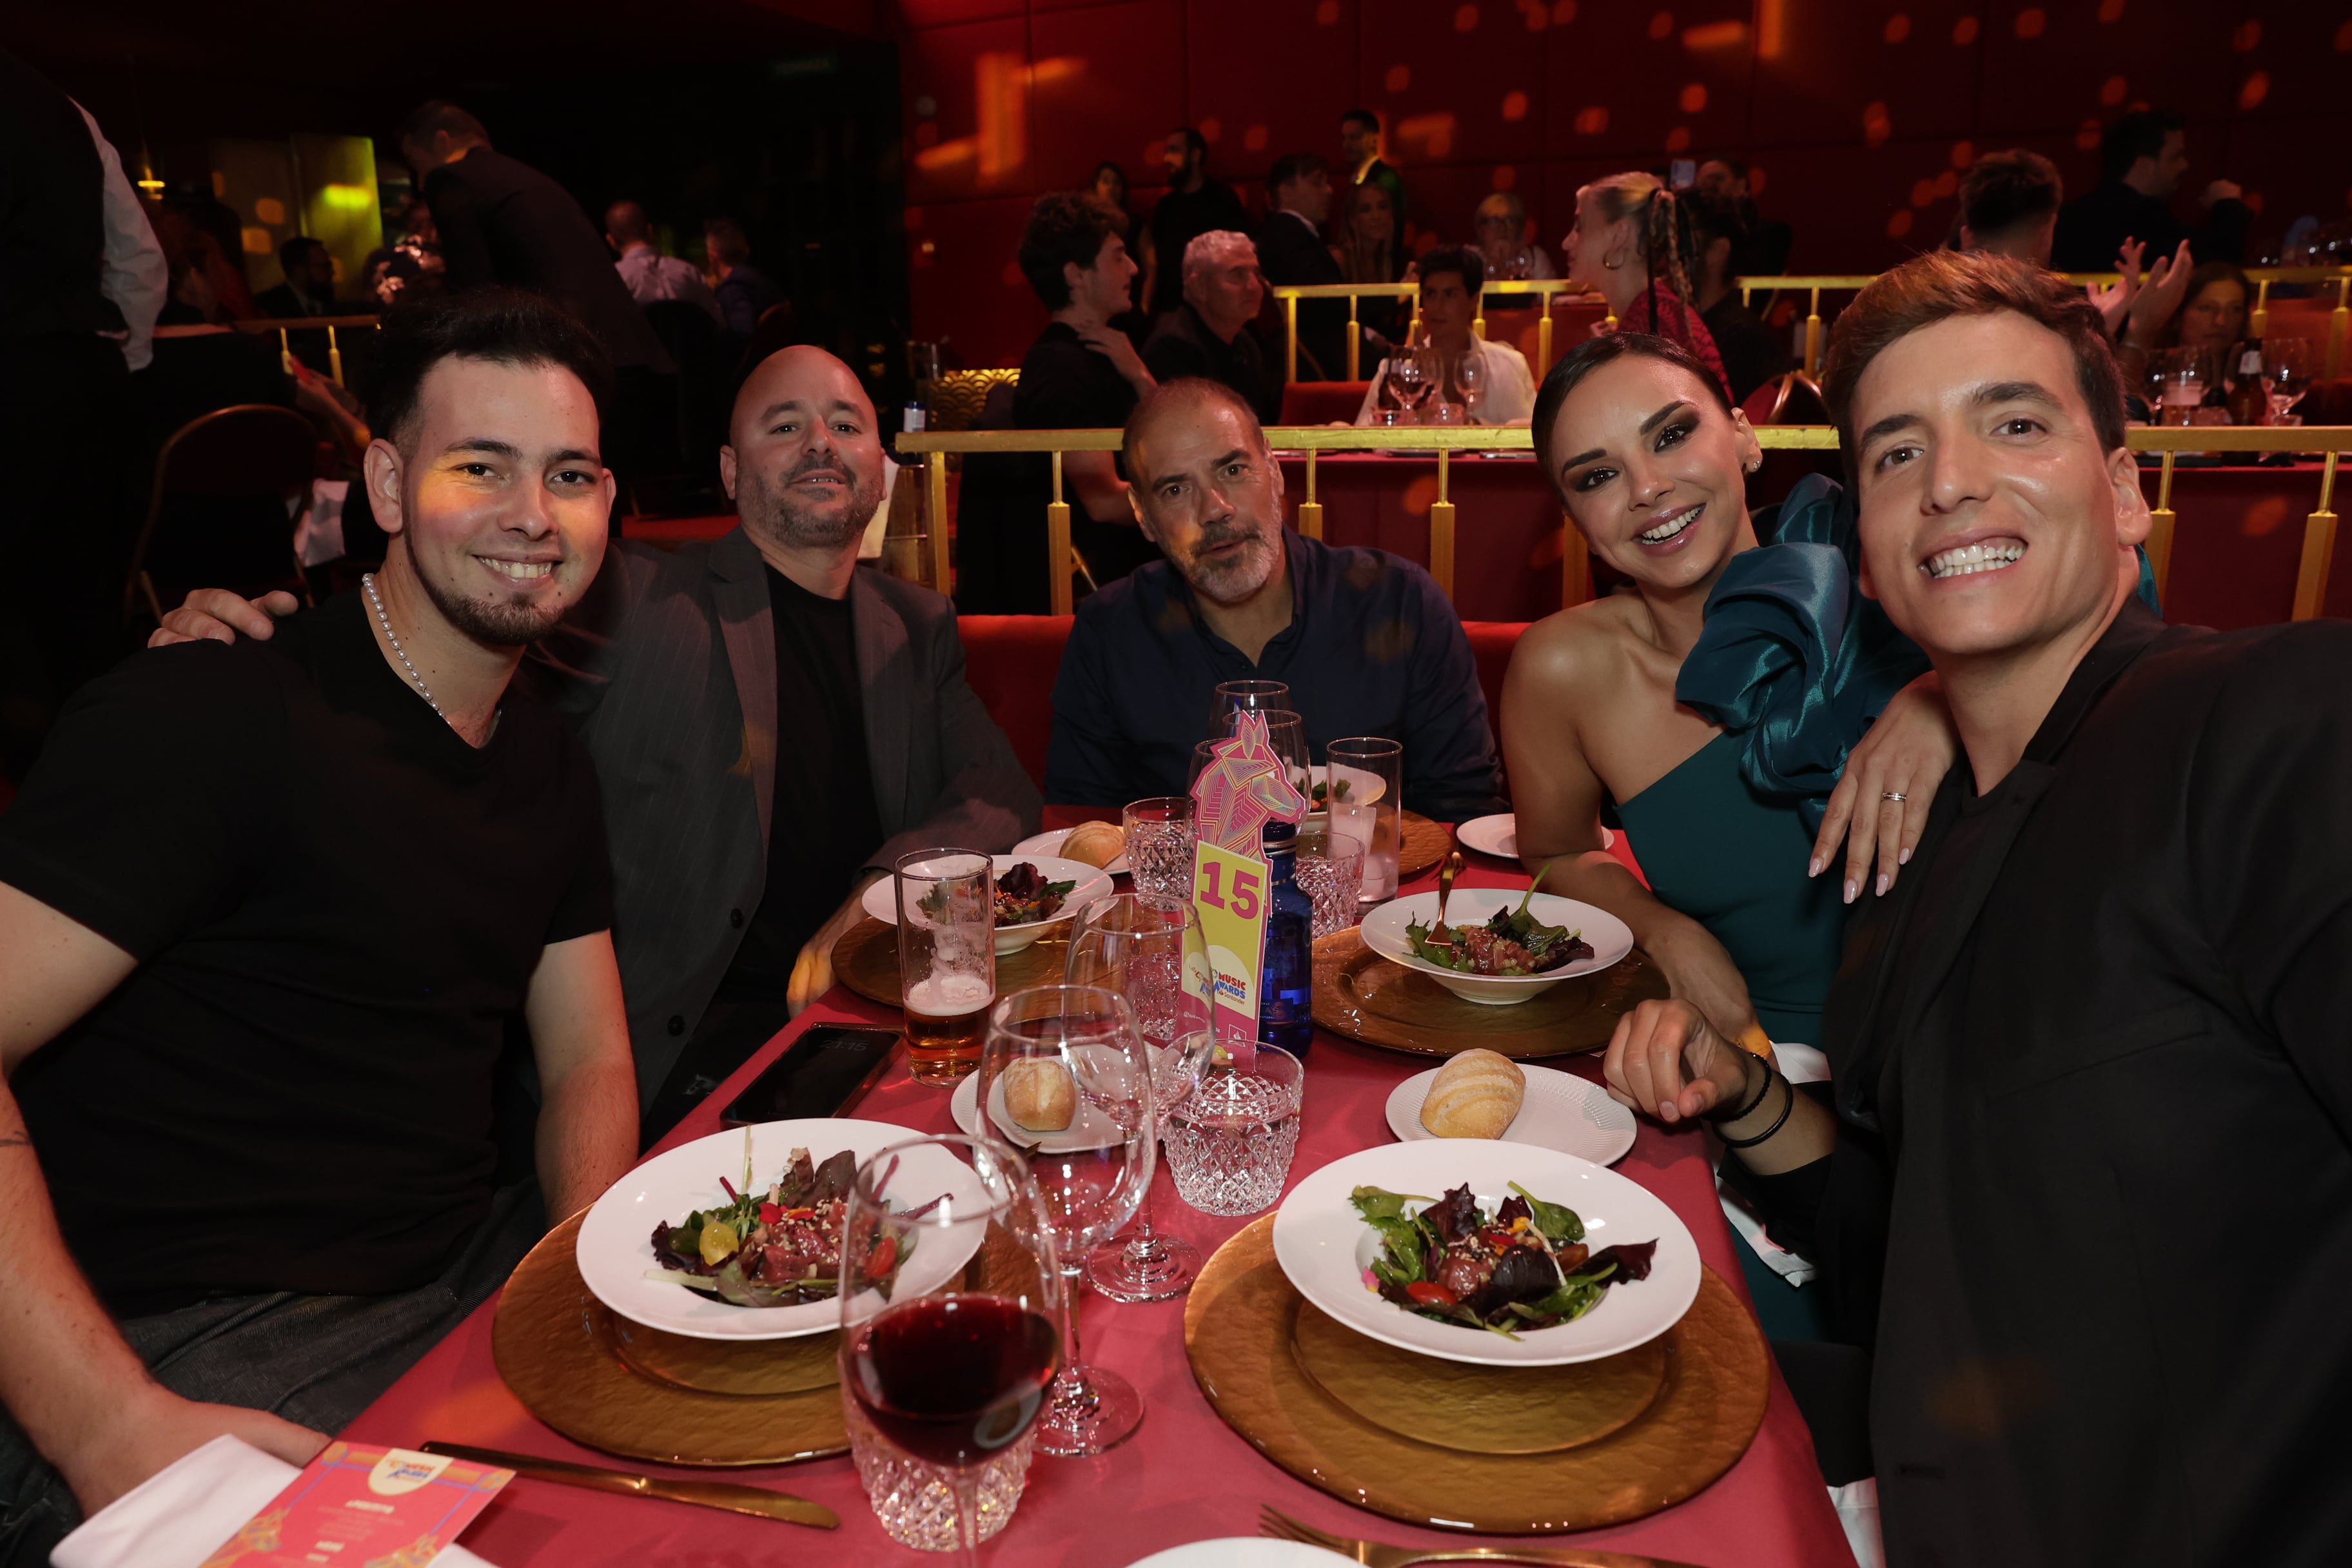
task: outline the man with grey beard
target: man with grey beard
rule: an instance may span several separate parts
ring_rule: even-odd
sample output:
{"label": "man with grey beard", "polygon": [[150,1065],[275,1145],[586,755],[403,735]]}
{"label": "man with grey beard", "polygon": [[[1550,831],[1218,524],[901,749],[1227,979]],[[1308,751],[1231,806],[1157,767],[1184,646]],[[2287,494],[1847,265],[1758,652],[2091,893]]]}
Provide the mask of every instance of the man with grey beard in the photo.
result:
{"label": "man with grey beard", "polygon": [[[525,665],[545,695],[572,717],[598,767],[614,874],[615,934],[649,1143],[833,983],[832,945],[859,918],[858,895],[914,848],[1005,849],[1037,826],[1041,799],[1004,736],[968,686],[952,605],[943,595],[856,565],[858,539],[882,498],[882,450],[873,408],[853,373],[832,354],[798,345],[762,361],[740,391],[720,466],[741,525],[715,542],[667,551],[618,542],[594,589]],[[267,636],[268,616],[233,595],[205,591],[166,620],[171,634]]]}
{"label": "man with grey beard", "polygon": [[1140,401],[1125,427],[1124,449],[1138,524],[1166,555],[1089,597],[1079,608],[1055,686],[1045,794],[1053,802],[1112,808],[1141,797],[1185,792],[1194,745],[1208,735],[1217,684],[1234,679],[1271,679],[1287,684],[1316,760],[1332,739],[1380,735],[1403,743],[1403,805],[1451,821],[1501,809],[1496,750],[1474,658],[1454,608],[1424,569],[1384,551],[1332,547],[1285,530],[1282,474],[1249,404],[1224,384],[1192,377],[1165,383]]}

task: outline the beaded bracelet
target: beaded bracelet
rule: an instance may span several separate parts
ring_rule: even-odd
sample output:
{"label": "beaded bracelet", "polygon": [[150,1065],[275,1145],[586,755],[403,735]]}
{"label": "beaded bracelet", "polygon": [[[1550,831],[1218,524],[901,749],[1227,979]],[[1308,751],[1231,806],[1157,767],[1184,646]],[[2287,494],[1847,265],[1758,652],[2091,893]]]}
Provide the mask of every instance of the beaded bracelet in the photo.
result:
{"label": "beaded bracelet", "polygon": [[[1782,1082],[1787,1085],[1787,1097],[1780,1113],[1764,1131],[1752,1137],[1740,1139],[1722,1138],[1724,1147],[1730,1150],[1740,1150],[1755,1147],[1768,1141],[1781,1130],[1793,1110],[1795,1093],[1793,1083],[1781,1078]],[[1777,1070],[1768,1064],[1768,1093],[1770,1078],[1780,1078]]]}

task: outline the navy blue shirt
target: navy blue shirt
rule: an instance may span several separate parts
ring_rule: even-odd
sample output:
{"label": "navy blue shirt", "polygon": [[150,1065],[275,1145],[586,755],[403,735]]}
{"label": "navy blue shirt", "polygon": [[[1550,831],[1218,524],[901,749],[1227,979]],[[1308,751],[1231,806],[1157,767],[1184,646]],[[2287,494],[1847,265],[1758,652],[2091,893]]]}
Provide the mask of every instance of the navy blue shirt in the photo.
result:
{"label": "navy blue shirt", "polygon": [[1187,793],[1192,748],[1208,736],[1218,683],[1246,679],[1282,680],[1303,716],[1313,762],[1330,740],[1379,735],[1403,743],[1403,805],[1424,815],[1452,820],[1502,809],[1496,750],[1473,655],[1455,610],[1424,569],[1391,553],[1365,548],[1335,548],[1285,530],[1294,606],[1291,623],[1268,643],[1256,664],[1209,628],[1182,577],[1165,561],[1151,563],[1087,598],[1079,606],[1056,680],[1045,795],[1055,804],[1116,808],[1139,798]]}

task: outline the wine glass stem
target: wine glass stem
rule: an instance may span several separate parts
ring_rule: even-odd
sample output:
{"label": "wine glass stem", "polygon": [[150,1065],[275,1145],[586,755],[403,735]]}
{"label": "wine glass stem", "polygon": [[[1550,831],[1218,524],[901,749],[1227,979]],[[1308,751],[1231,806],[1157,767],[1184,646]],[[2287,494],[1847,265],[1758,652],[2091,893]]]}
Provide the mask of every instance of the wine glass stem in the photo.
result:
{"label": "wine glass stem", "polygon": [[959,1556],[965,1568],[978,1568],[978,1477],[976,1471],[960,1470],[954,1473],[951,1484],[957,1508],[958,1524]]}
{"label": "wine glass stem", "polygon": [[1076,1268],[1065,1267],[1066,1352],[1062,1369],[1055,1381],[1052,1395],[1054,1405],[1076,1420],[1091,1415],[1099,1400],[1087,1377],[1080,1347],[1079,1311],[1084,1270],[1083,1262]]}

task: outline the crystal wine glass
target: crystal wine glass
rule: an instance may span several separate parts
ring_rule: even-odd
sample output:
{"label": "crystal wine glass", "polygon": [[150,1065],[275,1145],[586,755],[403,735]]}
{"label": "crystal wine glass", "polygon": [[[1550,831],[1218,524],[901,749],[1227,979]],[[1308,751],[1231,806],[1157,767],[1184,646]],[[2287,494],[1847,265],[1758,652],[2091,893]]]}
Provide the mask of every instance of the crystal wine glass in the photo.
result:
{"label": "crystal wine glass", "polygon": [[[1016,1153],[998,1142],[959,1135],[912,1139],[877,1152],[861,1165],[845,1201],[840,1272],[840,1378],[847,1421],[859,1441],[859,1464],[898,1468],[899,1452],[944,1473],[953,1492],[961,1561],[971,1568],[983,1531],[981,1478],[992,1466],[1003,1472],[1046,1403],[1063,1352],[1064,1276],[1045,1200]],[[903,1538],[938,1521],[891,1514],[920,1511],[922,1485],[869,1491],[887,1530]],[[1020,1470],[989,1500],[987,1532],[1001,1529],[1019,1494]],[[907,1188],[918,1167],[942,1190],[917,1194]],[[864,1430],[880,1435],[887,1449],[864,1442]]]}
{"label": "crystal wine glass", "polygon": [[1222,682],[1215,689],[1215,701],[1210,730],[1211,735],[1222,735],[1230,732],[1232,713],[1244,710],[1288,710],[1292,709],[1289,687],[1281,681],[1251,679]]}
{"label": "crystal wine glass", "polygon": [[[1302,716],[1290,710],[1269,710],[1264,711],[1269,748],[1286,766],[1292,784],[1304,794],[1310,789],[1309,753]],[[1223,724],[1218,739],[1231,738],[1238,731],[1238,716],[1229,715]],[[1197,783],[1197,767],[1192,779]]]}
{"label": "crystal wine glass", "polygon": [[1483,410],[1487,386],[1487,369],[1475,344],[1461,356],[1454,370],[1453,378],[1455,389],[1459,391],[1470,424],[1483,423]]}
{"label": "crystal wine glass", "polygon": [[1134,1215],[1151,1180],[1155,1151],[1149,1054],[1124,999],[1100,985],[1036,986],[1002,998],[992,1016],[978,1088],[983,1131],[1028,1147],[1027,1163],[1049,1216],[1065,1283],[1065,1354],[1048,1407],[1038,1422],[1039,1447],[1052,1455],[1080,1456],[1102,1452],[1129,1436],[1140,1422],[1144,1401],[1128,1379],[1081,1361],[1076,1300],[1088,1250],[1116,1236]]}
{"label": "crystal wine glass", "polygon": [[[1155,1134],[1169,1112],[1189,1094],[1214,1046],[1208,1029],[1212,980],[1200,921],[1190,900],[1128,892],[1107,897],[1087,906],[1073,929],[1066,959],[1066,982],[1112,989],[1127,1001],[1150,1057]],[[1182,1293],[1197,1275],[1202,1255],[1192,1245],[1154,1231],[1150,1193],[1146,1191],[1138,1210],[1135,1231],[1124,1244],[1106,1243],[1087,1259],[1088,1279],[1097,1293],[1121,1302],[1160,1301]]]}
{"label": "crystal wine glass", "polygon": [[1407,346],[1400,348],[1388,358],[1387,378],[1399,406],[1408,411],[1416,411],[1430,384],[1425,356],[1416,348]]}
{"label": "crystal wine glass", "polygon": [[2302,338],[2274,337],[2264,340],[2263,347],[2263,379],[2272,424],[2284,424],[2294,406],[2311,390],[2310,343]]}

